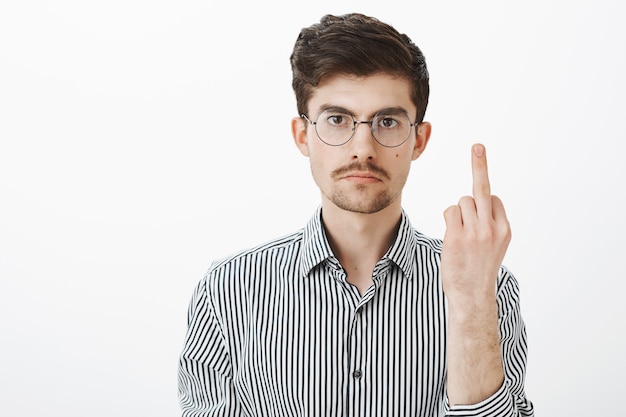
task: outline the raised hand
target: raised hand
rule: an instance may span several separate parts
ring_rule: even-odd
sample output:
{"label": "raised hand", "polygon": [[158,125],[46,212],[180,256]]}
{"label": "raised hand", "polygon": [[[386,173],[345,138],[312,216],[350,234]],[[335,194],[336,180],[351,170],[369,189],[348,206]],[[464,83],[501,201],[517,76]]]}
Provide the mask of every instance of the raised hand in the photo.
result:
{"label": "raised hand", "polygon": [[444,213],[446,226],[441,257],[441,277],[444,292],[448,301],[447,358],[448,362],[447,393],[450,404],[475,404],[494,394],[503,383],[504,376],[500,346],[496,292],[496,282],[499,269],[510,241],[511,233],[502,202],[491,193],[484,145],[474,144],[472,152],[473,197],[466,196],[460,199],[459,203],[446,209]]}
{"label": "raised hand", "polygon": [[450,206],[444,213],[446,225],[441,261],[441,274],[444,291],[449,299],[453,298],[472,303],[479,302],[486,297],[494,300],[497,274],[507,249],[511,236],[510,228],[502,202],[498,197],[491,195],[485,147],[480,144],[474,144],[472,151],[473,197],[468,196],[462,197],[457,205]]}

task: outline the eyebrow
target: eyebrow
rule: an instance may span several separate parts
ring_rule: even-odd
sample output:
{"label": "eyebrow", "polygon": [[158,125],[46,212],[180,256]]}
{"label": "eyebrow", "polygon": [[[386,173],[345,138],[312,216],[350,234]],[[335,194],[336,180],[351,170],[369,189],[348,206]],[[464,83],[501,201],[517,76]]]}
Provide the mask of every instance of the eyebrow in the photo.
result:
{"label": "eyebrow", "polygon": [[[322,104],[320,108],[318,115],[325,111],[329,111],[338,112],[349,114],[355,117],[353,112],[343,107],[335,105],[329,104]],[[409,115],[408,111],[402,107],[386,107],[388,108],[383,108],[376,111],[369,116],[369,118],[373,118],[374,115],[379,113],[394,114],[402,114]]]}

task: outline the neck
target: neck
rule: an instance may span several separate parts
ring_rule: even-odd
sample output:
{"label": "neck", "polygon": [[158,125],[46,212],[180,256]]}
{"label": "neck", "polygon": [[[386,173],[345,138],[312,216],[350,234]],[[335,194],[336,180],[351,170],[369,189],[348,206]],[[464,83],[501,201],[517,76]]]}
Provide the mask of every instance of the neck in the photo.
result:
{"label": "neck", "polygon": [[396,236],[401,216],[401,208],[399,204],[393,204],[376,213],[368,214],[356,213],[343,210],[328,201],[324,201],[322,207],[322,218],[331,248],[348,274],[348,282],[355,285],[362,294],[371,285],[374,266],[387,251],[392,244]]}

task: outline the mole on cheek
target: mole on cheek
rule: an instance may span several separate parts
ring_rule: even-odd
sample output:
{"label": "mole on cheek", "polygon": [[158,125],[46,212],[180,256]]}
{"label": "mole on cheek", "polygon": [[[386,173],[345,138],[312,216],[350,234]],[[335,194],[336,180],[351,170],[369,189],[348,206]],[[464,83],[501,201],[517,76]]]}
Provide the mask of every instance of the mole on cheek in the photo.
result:
{"label": "mole on cheek", "polygon": [[396,154],[395,157],[398,158],[399,156],[399,154]]}

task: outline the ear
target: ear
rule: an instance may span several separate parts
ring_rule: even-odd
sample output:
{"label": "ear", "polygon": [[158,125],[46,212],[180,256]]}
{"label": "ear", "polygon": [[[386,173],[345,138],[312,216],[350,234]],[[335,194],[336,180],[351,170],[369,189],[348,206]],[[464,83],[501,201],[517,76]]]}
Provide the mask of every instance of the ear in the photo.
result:
{"label": "ear", "polygon": [[422,154],[426,147],[430,138],[432,126],[429,122],[422,122],[416,126],[416,138],[413,151],[412,160],[415,160]]}
{"label": "ear", "polygon": [[309,150],[307,132],[307,122],[301,117],[294,117],[291,122],[291,127],[293,139],[295,144],[303,155],[307,157],[309,156]]}

